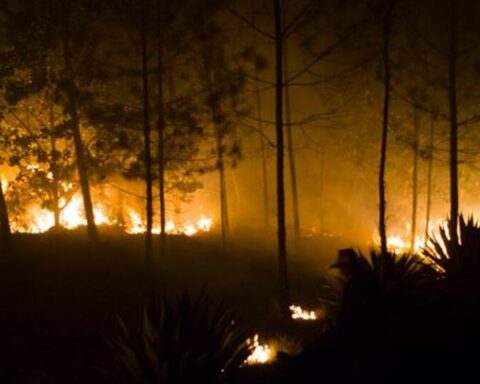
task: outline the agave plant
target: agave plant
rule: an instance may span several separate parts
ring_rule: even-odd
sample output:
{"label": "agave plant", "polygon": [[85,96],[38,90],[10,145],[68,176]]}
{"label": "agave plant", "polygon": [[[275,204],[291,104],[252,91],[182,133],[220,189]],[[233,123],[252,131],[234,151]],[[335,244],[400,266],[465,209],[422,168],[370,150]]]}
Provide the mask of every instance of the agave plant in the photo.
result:
{"label": "agave plant", "polygon": [[444,272],[446,278],[451,281],[460,281],[471,284],[480,284],[480,225],[470,216],[466,221],[462,215],[459,216],[458,238],[458,242],[454,242],[449,232],[450,225],[445,225],[440,227],[438,236],[431,236],[427,245],[422,251],[423,256]]}
{"label": "agave plant", "polygon": [[331,267],[339,270],[341,275],[341,280],[344,286],[344,290],[349,288],[350,285],[365,284],[372,285],[387,295],[392,292],[399,289],[408,290],[416,289],[430,284],[435,275],[434,269],[429,265],[424,263],[421,259],[414,255],[406,254],[399,255],[393,252],[381,253],[374,250],[370,251],[369,258],[365,257],[361,252],[356,252],[352,249],[339,251],[339,260]]}
{"label": "agave plant", "polygon": [[[385,378],[384,382],[389,382],[386,377],[399,368],[392,368],[403,359],[404,341],[422,338],[432,319],[430,302],[436,289],[437,273],[430,265],[423,263],[421,258],[407,254],[398,255],[392,252],[382,253],[372,249],[367,256],[350,249],[340,251],[338,261],[332,267],[339,271],[342,289],[335,320],[330,329],[320,340],[318,345],[322,346],[322,360],[327,355],[338,354],[337,360],[329,364],[334,367],[335,363],[357,380],[365,381],[369,378]],[[331,368],[325,366],[326,373]]]}
{"label": "agave plant", "polygon": [[139,328],[131,329],[120,319],[118,320],[121,330],[120,340],[110,344],[116,351],[124,371],[123,374],[125,383],[160,384],[219,383],[227,380],[246,359],[250,352],[250,348],[246,341],[249,334],[241,324],[239,317],[227,309],[223,303],[212,305],[204,294],[193,300],[186,293],[176,304],[162,297],[155,296],[148,305],[144,306],[140,318]]}
{"label": "agave plant", "polygon": [[396,326],[408,318],[410,320],[426,298],[430,296],[435,285],[436,273],[432,267],[422,262],[420,258],[409,254],[398,255],[392,252],[382,253],[372,250],[368,258],[359,252],[349,250],[343,253],[338,262],[332,266],[340,271],[343,288],[338,311],[337,321],[340,327],[354,336],[363,334],[369,337],[375,333],[381,338],[385,337],[385,332],[397,331]]}

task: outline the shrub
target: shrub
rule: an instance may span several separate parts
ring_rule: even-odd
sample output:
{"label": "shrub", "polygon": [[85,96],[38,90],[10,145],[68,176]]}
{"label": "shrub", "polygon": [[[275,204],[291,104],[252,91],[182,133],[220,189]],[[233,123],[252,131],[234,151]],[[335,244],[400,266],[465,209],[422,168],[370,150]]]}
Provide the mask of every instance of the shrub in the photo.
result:
{"label": "shrub", "polygon": [[241,324],[239,317],[227,309],[223,303],[212,305],[204,294],[193,301],[186,293],[179,301],[174,303],[162,297],[155,296],[141,311],[139,327],[131,330],[121,319],[118,320],[121,331],[120,339],[112,344],[123,367],[124,381],[128,383],[174,384],[203,383],[215,384],[227,380],[246,359],[250,351],[246,341],[249,334]]}

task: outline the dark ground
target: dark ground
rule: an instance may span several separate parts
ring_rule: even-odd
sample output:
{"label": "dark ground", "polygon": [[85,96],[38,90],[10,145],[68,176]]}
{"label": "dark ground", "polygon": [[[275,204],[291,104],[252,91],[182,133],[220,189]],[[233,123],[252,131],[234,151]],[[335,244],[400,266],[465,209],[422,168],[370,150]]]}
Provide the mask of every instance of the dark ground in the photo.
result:
{"label": "dark ground", "polygon": [[[120,316],[128,322],[134,322],[140,305],[151,290],[146,289],[144,276],[143,237],[107,233],[103,235],[101,244],[95,248],[90,247],[82,234],[75,232],[34,235],[16,235],[14,239],[16,254],[8,259],[0,259],[0,383],[112,383],[113,356],[104,339],[114,339],[118,333],[115,316]],[[254,330],[264,338],[275,340],[278,348],[294,352],[317,331],[317,324],[281,323],[276,302],[277,269],[275,255],[253,239],[234,242],[228,254],[224,254],[216,245],[215,234],[189,238],[174,235],[168,239],[169,254],[155,263],[155,287],[171,296],[183,293],[186,289],[193,293],[204,290],[213,300],[225,299],[230,306],[240,311]],[[327,282],[325,275],[326,267],[333,257],[335,245],[330,244],[330,251],[321,252],[313,239],[305,239],[303,251],[290,256],[292,302],[308,306],[318,306],[317,298],[321,296]]]}

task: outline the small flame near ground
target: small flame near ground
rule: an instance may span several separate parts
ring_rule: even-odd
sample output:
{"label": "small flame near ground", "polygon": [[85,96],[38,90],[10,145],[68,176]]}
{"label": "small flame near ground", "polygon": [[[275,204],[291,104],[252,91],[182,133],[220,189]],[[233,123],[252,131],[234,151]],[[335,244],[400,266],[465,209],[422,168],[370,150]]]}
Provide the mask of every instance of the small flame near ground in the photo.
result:
{"label": "small flame near ground", "polygon": [[247,344],[249,345],[251,352],[243,364],[248,365],[265,364],[271,362],[274,358],[274,352],[273,347],[267,344],[260,342],[258,334],[255,334],[253,338],[247,340]]}
{"label": "small flame near ground", "polygon": [[291,318],[295,320],[304,320],[308,321],[317,320],[318,318],[316,311],[303,309],[301,306],[295,305],[291,305],[289,308],[291,312]]}

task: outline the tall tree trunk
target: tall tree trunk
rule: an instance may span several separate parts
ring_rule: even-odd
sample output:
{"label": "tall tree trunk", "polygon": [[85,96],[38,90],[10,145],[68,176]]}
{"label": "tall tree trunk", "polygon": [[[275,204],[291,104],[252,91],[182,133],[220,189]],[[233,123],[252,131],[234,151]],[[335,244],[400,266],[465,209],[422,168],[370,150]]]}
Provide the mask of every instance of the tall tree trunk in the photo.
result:
{"label": "tall tree trunk", "polygon": [[417,219],[418,185],[418,161],[419,153],[418,155],[419,139],[419,132],[420,128],[419,113],[418,107],[414,107],[413,116],[414,137],[413,150],[412,194],[412,208],[411,229],[410,252],[413,254],[416,248],[416,233]]}
{"label": "tall tree trunk", "polygon": [[[160,218],[160,254],[165,256],[166,244],[166,217],[165,194],[165,153],[164,134],[165,126],[164,93],[164,58],[163,29],[159,20],[158,22],[157,51],[158,58],[157,69],[158,115],[158,155],[159,177],[159,196]],[[160,19],[160,1],[158,1],[158,19]]]}
{"label": "tall tree trunk", "polygon": [[[264,137],[263,138],[264,132],[262,118],[262,104],[258,69],[256,65],[254,70],[255,78],[255,85],[256,107],[257,126],[259,133],[259,138],[261,161],[262,183],[263,205],[263,225],[268,234],[270,227],[270,204],[268,182],[267,148],[266,147]],[[256,56],[257,52],[256,45],[256,32],[252,30],[253,34],[252,38],[254,49],[254,55]],[[252,0],[250,3],[252,15],[252,24],[256,25],[255,16],[255,12]]]}
{"label": "tall tree trunk", "polygon": [[457,113],[456,66],[457,68],[457,37],[456,0],[449,0],[450,25],[449,52],[449,102],[450,136],[450,225],[449,229],[451,239],[455,245],[458,241],[457,226],[458,222],[459,206],[458,177],[458,145],[457,136],[458,132]]}
{"label": "tall tree trunk", "polygon": [[379,176],[379,230],[382,254],[386,254],[387,250],[386,219],[385,174],[387,151],[388,130],[389,122],[390,94],[390,84],[391,80],[390,75],[390,39],[391,17],[393,4],[393,0],[385,0],[385,4],[386,8],[383,23],[383,55],[384,77],[384,97],[383,110],[382,131],[380,157]]}
{"label": "tall tree trunk", "polygon": [[255,84],[256,90],[256,106],[257,124],[259,132],[262,172],[262,181],[263,203],[263,221],[265,230],[269,231],[270,225],[270,207],[268,185],[268,175],[267,154],[267,150],[264,139],[263,134],[262,111],[261,94],[260,96],[258,77],[258,72],[259,71],[255,70],[255,78],[257,79]]}
{"label": "tall tree trunk", "polygon": [[0,256],[7,256],[11,253],[12,247],[12,242],[11,229],[8,215],[8,211],[4,194],[1,176],[0,174]]}
{"label": "tall tree trunk", "polygon": [[209,63],[208,52],[204,52],[204,58],[203,58],[207,89],[209,90],[209,103],[213,127],[215,134],[216,145],[217,167],[219,179],[219,194],[220,204],[221,232],[222,244],[225,249],[227,245],[229,232],[229,219],[228,210],[227,189],[225,169],[225,153],[224,133],[219,121],[221,121],[221,114],[214,88],[215,84],[214,74],[211,69],[211,64]]}
{"label": "tall tree trunk", "polygon": [[[168,88],[168,93],[170,101],[170,108],[176,109],[175,101],[176,96],[176,90],[175,79],[173,71],[170,71],[164,75],[166,75],[166,81]],[[182,203],[181,199],[178,195],[174,200],[174,216],[173,220],[178,226],[181,222],[181,203]],[[171,115],[171,122],[173,126],[177,125],[175,114]]]}
{"label": "tall tree trunk", "polygon": [[221,222],[222,242],[224,249],[227,245],[227,240],[229,232],[229,218],[228,211],[227,190],[225,170],[224,157],[224,149],[223,134],[221,133],[219,128],[216,129],[217,153],[217,163],[219,179],[220,199]]}
{"label": "tall tree trunk", "polygon": [[269,232],[270,226],[270,203],[269,199],[268,176],[267,152],[266,146],[263,137],[260,136],[260,144],[262,167],[262,181],[263,203],[263,212],[264,219],[263,221],[265,230]]}
{"label": "tall tree trunk", "polygon": [[[297,177],[295,157],[291,121],[291,106],[290,89],[288,85],[284,85],[285,103],[285,113],[287,140],[287,149],[289,165],[291,190],[292,196],[292,203],[293,223],[295,240],[299,241],[300,235],[300,219],[298,198]],[[287,40],[284,38],[284,50],[283,54],[284,60],[284,78],[288,78],[288,53],[287,46],[288,48]]]}
{"label": "tall tree trunk", "polygon": [[55,122],[53,106],[53,101],[51,101],[49,108],[49,116],[50,136],[51,158],[50,169],[52,176],[52,182],[53,186],[52,190],[53,206],[52,208],[54,217],[54,227],[56,228],[60,227],[60,208],[59,185],[58,169],[57,158],[56,139],[54,129],[55,131]]}
{"label": "tall tree trunk", "polygon": [[276,145],[277,203],[277,229],[279,273],[280,295],[280,304],[282,313],[285,318],[289,318],[289,290],[286,241],[287,239],[285,217],[285,197],[284,174],[284,148],[283,125],[283,44],[284,36],[283,36],[281,0],[273,0],[274,6],[275,34],[275,111]]}
{"label": "tall tree trunk", "polygon": [[74,81],[73,60],[70,44],[70,12],[66,5],[67,1],[62,0],[63,20],[63,55],[65,70],[65,86],[67,101],[67,113],[70,119],[70,125],[73,135],[78,175],[83,199],[88,235],[91,242],[98,242],[98,234],[94,216],[93,206],[90,191],[88,168],[81,136],[77,102],[77,92]]}
{"label": "tall tree trunk", "polygon": [[427,191],[426,214],[425,237],[425,241],[427,241],[429,237],[430,219],[431,212],[432,190],[432,182],[434,151],[434,131],[435,119],[432,117],[430,121],[429,142],[428,160],[427,181]]}
{"label": "tall tree trunk", "polygon": [[143,105],[143,115],[144,153],[146,193],[146,222],[145,245],[145,255],[147,264],[151,262],[153,254],[152,234],[153,218],[152,166],[151,154],[150,121],[150,109],[148,64],[147,39],[148,30],[146,8],[145,1],[142,1],[141,41],[142,49],[142,83]]}
{"label": "tall tree trunk", "polygon": [[320,233],[322,237],[326,232],[325,224],[325,158],[326,148],[324,144],[320,157],[320,179],[319,198],[320,202],[319,206],[320,214]]}

